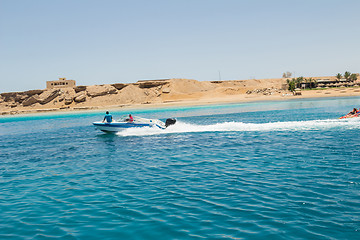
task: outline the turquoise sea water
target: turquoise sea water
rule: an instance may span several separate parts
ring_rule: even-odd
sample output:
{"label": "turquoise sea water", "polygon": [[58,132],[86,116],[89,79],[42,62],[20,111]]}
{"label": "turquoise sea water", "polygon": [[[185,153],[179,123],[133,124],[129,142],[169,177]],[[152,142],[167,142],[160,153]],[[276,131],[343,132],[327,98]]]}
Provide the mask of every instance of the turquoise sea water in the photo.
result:
{"label": "turquoise sea water", "polygon": [[[150,118],[177,117],[178,123],[163,131],[149,128],[131,129],[115,134],[106,134],[94,129],[91,123],[102,119],[104,112],[7,117],[0,117],[0,239],[339,239],[360,239],[360,119],[339,120],[338,117],[360,105],[359,98],[329,98],[281,102],[266,102],[166,109],[136,110],[132,114]],[[111,112],[115,118],[129,112]]]}

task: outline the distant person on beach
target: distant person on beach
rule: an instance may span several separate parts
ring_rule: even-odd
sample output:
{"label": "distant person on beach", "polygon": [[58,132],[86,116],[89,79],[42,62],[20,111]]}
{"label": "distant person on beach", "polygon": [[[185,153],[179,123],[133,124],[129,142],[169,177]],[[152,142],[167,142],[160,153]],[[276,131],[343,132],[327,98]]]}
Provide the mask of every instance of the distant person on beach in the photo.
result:
{"label": "distant person on beach", "polygon": [[110,112],[106,111],[106,114],[103,120],[104,123],[106,120],[107,123],[111,123],[113,119],[112,120],[112,115],[108,113]]}

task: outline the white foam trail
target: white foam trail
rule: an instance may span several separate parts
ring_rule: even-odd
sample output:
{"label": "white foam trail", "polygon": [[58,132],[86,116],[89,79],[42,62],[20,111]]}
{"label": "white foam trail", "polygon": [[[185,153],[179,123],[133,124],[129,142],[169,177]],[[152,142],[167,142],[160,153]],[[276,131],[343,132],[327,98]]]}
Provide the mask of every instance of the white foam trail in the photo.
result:
{"label": "white foam trail", "polygon": [[175,133],[205,132],[220,132],[235,131],[239,132],[260,131],[264,132],[267,131],[299,131],[324,130],[337,128],[344,129],[360,129],[360,118],[352,119],[336,119],[320,120],[298,121],[280,122],[258,123],[229,122],[219,123],[208,125],[200,125],[178,122],[164,130],[156,128],[145,127],[141,128],[129,128],[117,133],[119,136],[138,136],[153,135]]}

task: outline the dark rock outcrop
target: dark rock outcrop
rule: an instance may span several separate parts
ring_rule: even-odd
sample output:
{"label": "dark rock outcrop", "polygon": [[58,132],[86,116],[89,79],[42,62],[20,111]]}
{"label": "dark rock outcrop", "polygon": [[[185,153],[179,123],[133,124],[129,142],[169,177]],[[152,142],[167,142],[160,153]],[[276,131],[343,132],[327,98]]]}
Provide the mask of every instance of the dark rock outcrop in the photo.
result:
{"label": "dark rock outcrop", "polygon": [[76,86],[78,87],[74,87],[75,92],[77,93],[83,91],[85,91],[87,88],[87,86]]}
{"label": "dark rock outcrop", "polygon": [[29,106],[39,102],[39,99],[37,95],[33,95],[35,96],[31,96],[22,102],[22,105],[26,107],[27,106]]}
{"label": "dark rock outcrop", "polygon": [[2,98],[3,97],[5,102],[9,102],[14,101],[16,97],[19,93],[20,92],[11,92],[7,93],[1,93]]}
{"label": "dark rock outcrop", "polygon": [[24,100],[28,98],[28,96],[27,95],[17,94],[14,100],[14,101],[18,103],[22,103]]}
{"label": "dark rock outcrop", "polygon": [[15,101],[13,102],[21,103],[23,102],[30,97],[35,95],[40,94],[44,92],[44,90],[28,90],[30,91],[20,92],[16,92],[2,93],[0,94],[2,98],[3,98],[5,102],[10,102]]}
{"label": "dark rock outcrop", "polygon": [[68,96],[64,98],[66,99],[64,101],[65,105],[68,105],[72,103],[73,102],[73,98]]}
{"label": "dark rock outcrop", "polygon": [[43,93],[45,91],[43,90],[30,90],[23,92],[23,93],[30,97],[30,96],[37,95],[35,94],[39,95]]}
{"label": "dark rock outcrop", "polygon": [[111,86],[112,86],[118,90],[120,90],[126,87],[127,85],[128,84],[118,83],[114,83],[116,84],[111,84]]}
{"label": "dark rock outcrop", "polygon": [[161,86],[166,84],[169,83],[165,81],[163,82],[150,81],[148,82],[141,82],[137,84],[139,84],[139,88],[151,88]]}
{"label": "dark rock outcrop", "polygon": [[74,98],[74,101],[78,103],[86,101],[86,97],[85,94],[81,94],[77,96]]}
{"label": "dark rock outcrop", "polygon": [[162,93],[168,94],[168,92],[169,94],[171,90],[168,86],[166,89],[165,87],[162,91]]}
{"label": "dark rock outcrop", "polygon": [[90,97],[95,97],[102,96],[110,94],[116,94],[117,92],[116,88],[110,85],[99,85],[95,86],[89,86],[87,89],[87,95]]}
{"label": "dark rock outcrop", "polygon": [[48,103],[55,99],[56,97],[60,95],[60,91],[59,89],[55,89],[57,90],[43,92],[39,97],[39,103],[43,105]]}

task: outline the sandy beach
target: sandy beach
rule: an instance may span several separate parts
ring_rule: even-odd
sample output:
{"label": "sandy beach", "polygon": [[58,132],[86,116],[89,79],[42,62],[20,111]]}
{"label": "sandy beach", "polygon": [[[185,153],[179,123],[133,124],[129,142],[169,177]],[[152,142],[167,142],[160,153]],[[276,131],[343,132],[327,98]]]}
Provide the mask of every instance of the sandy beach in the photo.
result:
{"label": "sandy beach", "polygon": [[281,78],[279,79],[263,79],[223,81],[200,81],[189,79],[174,79],[147,81],[127,84],[118,83],[114,84],[86,86],[80,86],[73,88],[58,88],[12,93],[2,93],[0,96],[0,111],[1,115],[8,115],[34,113],[46,112],[96,110],[106,109],[111,110],[128,109],[169,107],[228,103],[235,103],[261,101],[276,101],[307,98],[360,96],[360,87],[323,88],[307,90],[301,90],[301,95],[295,95],[287,90],[286,79]]}

